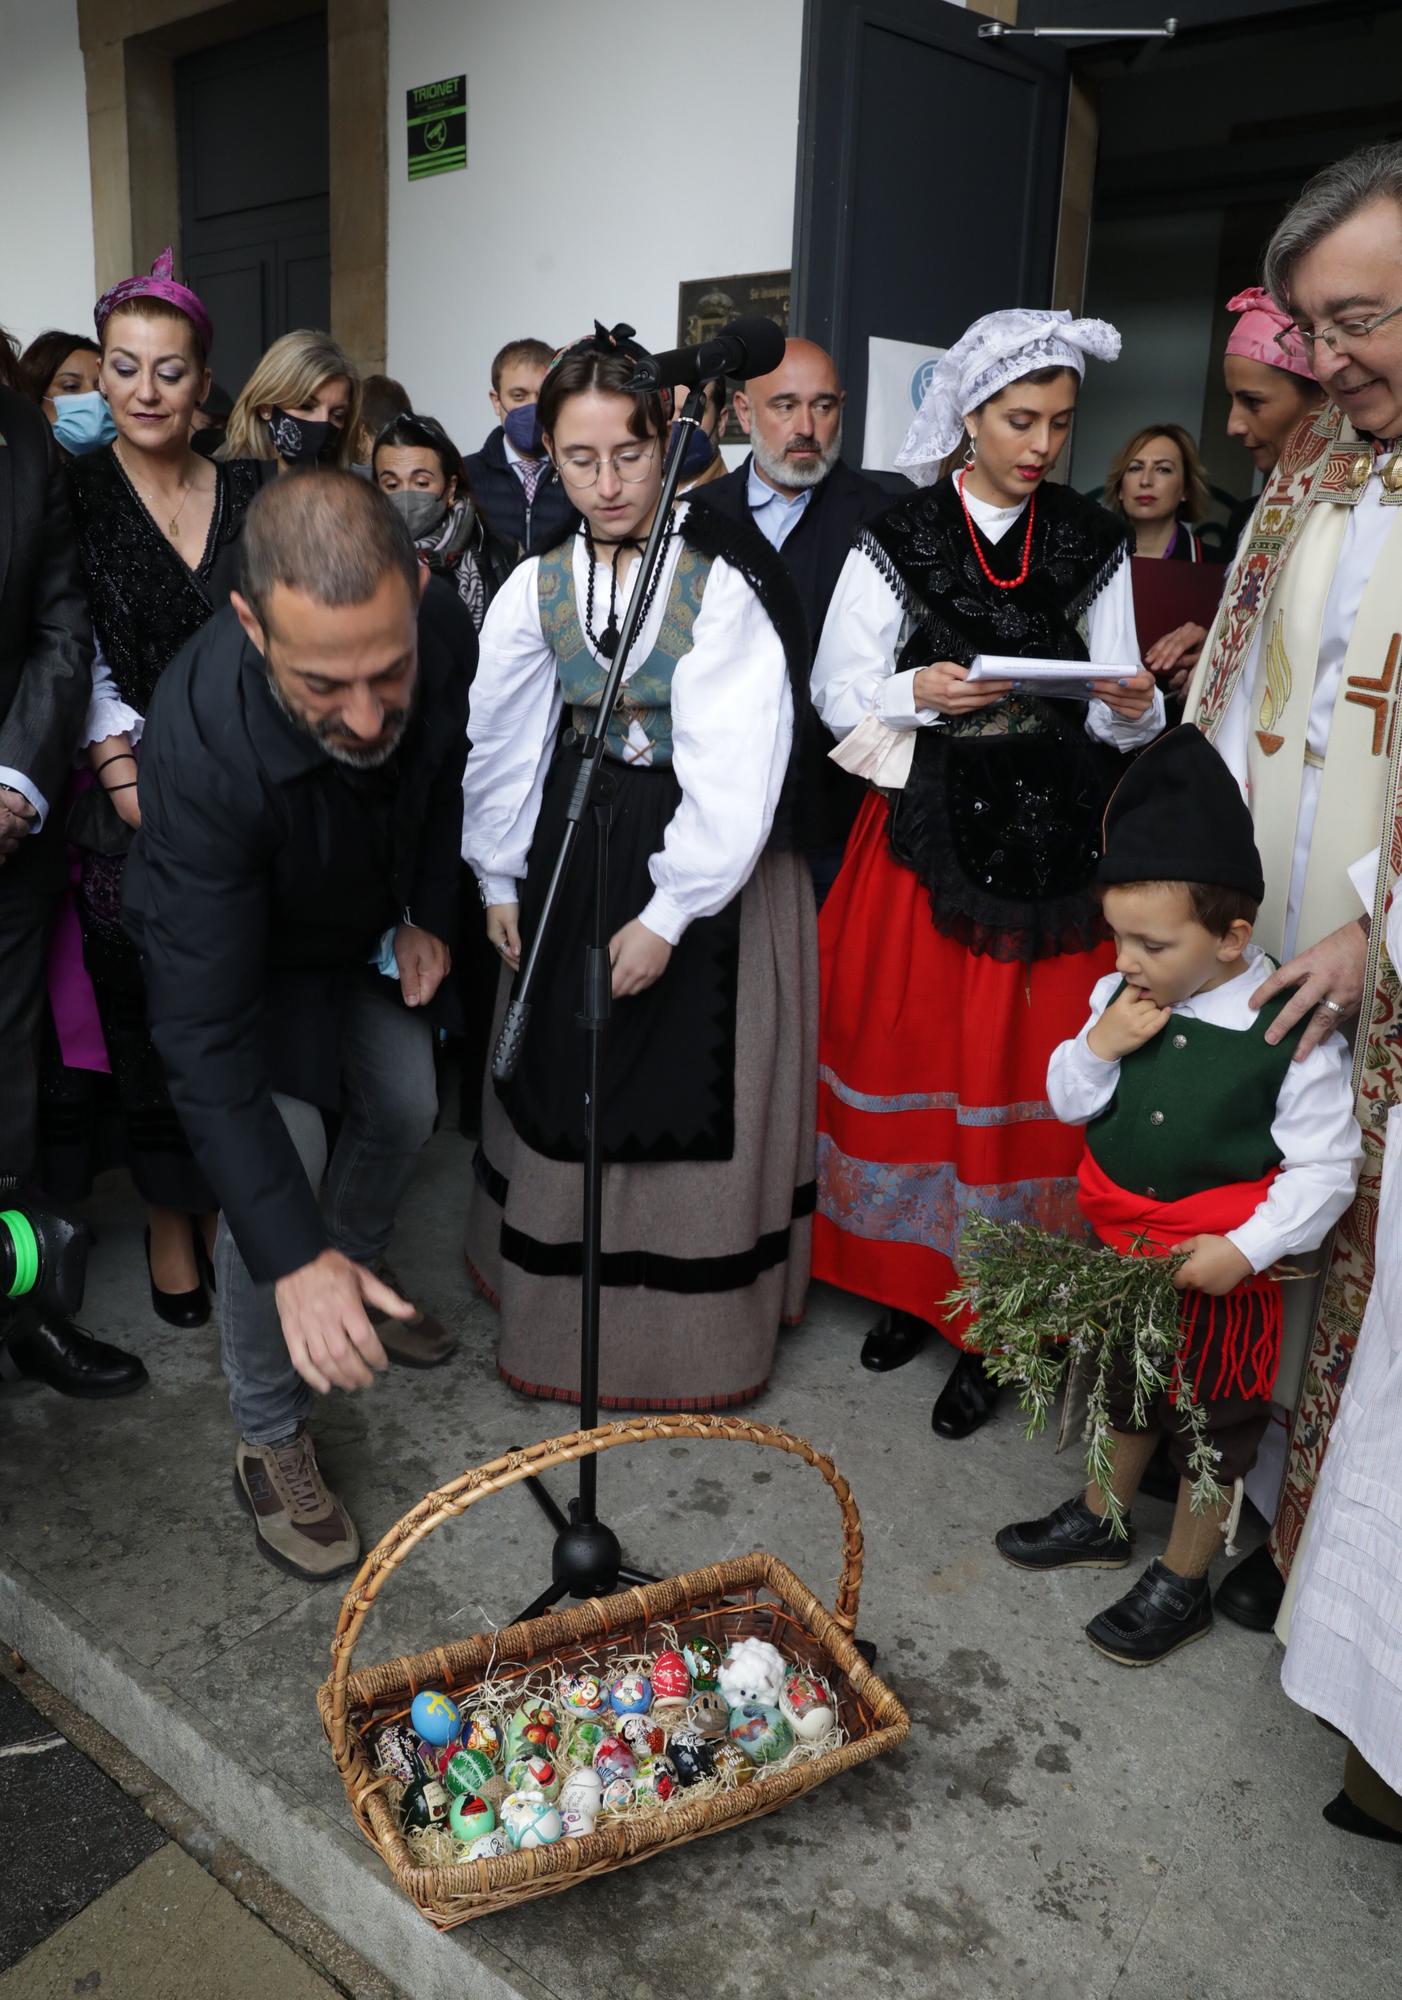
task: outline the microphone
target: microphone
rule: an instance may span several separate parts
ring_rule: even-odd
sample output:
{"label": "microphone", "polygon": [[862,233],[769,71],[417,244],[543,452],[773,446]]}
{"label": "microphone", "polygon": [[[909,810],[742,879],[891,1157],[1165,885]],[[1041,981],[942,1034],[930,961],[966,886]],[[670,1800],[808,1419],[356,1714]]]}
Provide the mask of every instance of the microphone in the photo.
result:
{"label": "microphone", "polygon": [[774,322],[760,315],[746,315],[732,321],[711,338],[696,345],[639,357],[635,373],[626,387],[634,393],[682,385],[692,387],[725,374],[743,379],[770,373],[782,364],[786,336]]}

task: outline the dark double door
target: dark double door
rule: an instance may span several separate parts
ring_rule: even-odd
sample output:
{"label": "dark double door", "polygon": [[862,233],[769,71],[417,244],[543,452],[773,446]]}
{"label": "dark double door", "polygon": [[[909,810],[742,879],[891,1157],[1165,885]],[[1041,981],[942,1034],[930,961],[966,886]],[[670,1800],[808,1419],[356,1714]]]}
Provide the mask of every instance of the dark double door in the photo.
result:
{"label": "dark double door", "polygon": [[180,177],[183,276],[202,294],[216,327],[213,370],[220,385],[235,397],[265,348],[280,334],[297,327],[328,328],[330,317],[329,129],[325,13],[313,13],[284,25],[181,57],[175,68]]}

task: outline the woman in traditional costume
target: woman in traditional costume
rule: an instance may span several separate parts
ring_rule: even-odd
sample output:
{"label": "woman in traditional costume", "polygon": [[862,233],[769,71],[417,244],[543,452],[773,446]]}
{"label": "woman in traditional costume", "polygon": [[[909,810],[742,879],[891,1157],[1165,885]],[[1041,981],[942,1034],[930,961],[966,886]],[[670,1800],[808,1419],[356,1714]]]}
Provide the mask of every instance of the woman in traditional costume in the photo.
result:
{"label": "woman in traditional costume", "polygon": [[[126,856],[138,828],[137,761],[144,718],[165,667],[227,598],[237,575],[237,536],[256,487],[256,468],[246,464],[215,465],[191,451],[190,418],[208,390],[212,323],[198,295],[174,279],[168,249],[148,273],[123,280],[98,300],[94,319],[101,347],[100,382],[118,433],[110,446],[77,459],[68,469],[73,519],[94,628],[97,661],[84,745],[97,783],[77,799],[69,820],[70,836],[82,852],[79,906],[83,954],[122,1111],[125,1159],[148,1210],[147,1252],[154,1310],[177,1327],[202,1324],[210,1312],[204,1281],[217,1203],[194,1162],[167,1092],[162,1064],[150,1040],[139,956],[122,925],[121,900]],[[50,1146],[77,1151],[83,1098],[57,1081],[46,1093],[45,1120]]]}
{"label": "woman in traditional costume", "polygon": [[[925,490],[868,524],[840,577],[813,672],[814,703],[841,744],[835,756],[872,783],[820,921],[821,1007],[818,1184],[813,1273],[886,1308],[863,1347],[863,1364],[881,1371],[910,1360],[933,1326],[961,1348],[961,1321],[940,1308],[956,1281],[963,1221],[971,1211],[1081,1232],[1075,1197],[1080,1148],[1045,1102],[1049,1054],[1081,1024],[1090,987],[1114,962],[1093,889],[1102,813],[1126,754],[1163,727],[1163,703],[1138,658],[1124,524],[1065,486],[1047,484],[1067,440],[1087,354],[1113,360],[1120,338],[1107,324],[1050,311],[1012,310],[984,316],[941,359],[898,462]],[[1089,662],[1107,669],[1090,700],[1040,696],[1031,685],[969,677],[977,656]],[[996,1393],[975,1354],[963,1353],[934,1407],[933,1428],[950,1438],[967,1435],[991,1415]],[[952,476],[940,466],[966,444],[964,462]]]}
{"label": "woman in traditional costume", "polygon": [[[619,707],[608,731],[607,775],[614,784],[608,920],[615,1006],[605,1051],[601,1401],[608,1407],[715,1408],[746,1402],[766,1386],[779,1325],[802,1314],[811,1232],[816,989],[813,899],[801,856],[788,844],[786,778],[807,688],[803,619],[782,566],[759,534],[681,502],[641,618]],[[488,609],[470,710],[463,853],[481,885],[489,938],[513,971],[537,924],[592,708],[598,702],[660,497],[668,414],[660,397],[630,393],[632,329],[601,330],[558,357],[542,388],[538,412],[548,451],[583,522],[563,544],[517,568]],[[576,1022],[590,915],[594,828],[586,824],[538,983],[520,1065],[510,1086],[487,1085],[465,1238],[470,1275],[501,1308],[499,1369],[510,1385],[534,1396],[577,1401],[585,1039]]]}

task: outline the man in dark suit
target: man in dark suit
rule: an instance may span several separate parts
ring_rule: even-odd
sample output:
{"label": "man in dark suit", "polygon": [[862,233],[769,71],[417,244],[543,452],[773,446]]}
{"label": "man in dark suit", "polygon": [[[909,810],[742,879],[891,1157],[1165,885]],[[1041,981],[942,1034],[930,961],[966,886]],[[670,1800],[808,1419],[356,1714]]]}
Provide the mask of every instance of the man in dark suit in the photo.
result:
{"label": "man in dark suit", "polygon": [[[249,510],[242,537],[241,587],[166,669],[147,718],[140,783],[141,829],[127,868],[126,923],[142,949],[151,1029],[187,1139],[222,1208],[215,1258],[223,1363],[238,1431],[234,1485],[265,1557],[313,1582],[355,1567],[360,1551],[356,1527],[323,1480],[304,1424],[313,1390],[365,1388],[387,1361],[374,1321],[415,1315],[384,1277],[383,1257],[398,1208],[437,1113],[432,1027],[426,1011],[448,969],[456,917],[469,657],[427,608],[430,582],[404,526],[377,488],[347,473],[322,471],[272,481]],[[328,1163],[323,1111],[340,1111],[340,1131]]]}
{"label": "man in dark suit", "polygon": [[[65,480],[47,421],[28,399],[0,386],[0,1209],[39,1197],[31,1182],[36,1146],[39,1039],[45,1004],[44,966],[47,936],[66,877],[61,802],[90,692],[92,649],[90,624],[70,529]],[[0,1305],[0,1342],[11,1365],[67,1394],[91,1398],[137,1390],[147,1379],[142,1363],[47,1312]]]}
{"label": "man in dark suit", "polygon": [[[697,504],[714,506],[736,518],[747,513],[783,557],[802,599],[814,654],[837,579],[862,523],[891,504],[891,494],[841,461],[843,393],[832,357],[811,341],[789,339],[781,365],[769,375],[753,378],[734,397],[735,412],[752,445],[751,455],[734,472],[690,494]],[[803,753],[802,831],[820,904],[837,872],[848,833],[865,793],[865,785],[829,761],[832,739],[813,715]]]}
{"label": "man in dark suit", "polygon": [[479,451],[464,458],[464,473],[475,504],[494,536],[530,556],[549,552],[573,532],[580,519],[544,447],[535,414],[539,392],[554,355],[549,345],[532,338],[510,341],[493,357],[490,399],[499,422]]}

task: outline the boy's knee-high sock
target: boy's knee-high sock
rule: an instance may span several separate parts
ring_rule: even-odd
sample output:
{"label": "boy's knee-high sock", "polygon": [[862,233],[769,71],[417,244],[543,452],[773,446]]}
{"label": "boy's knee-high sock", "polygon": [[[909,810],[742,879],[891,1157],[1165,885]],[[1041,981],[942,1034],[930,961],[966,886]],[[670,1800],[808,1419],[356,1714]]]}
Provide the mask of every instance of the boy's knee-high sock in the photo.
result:
{"label": "boy's knee-high sock", "polygon": [[[1112,1457],[1112,1490],[1121,1507],[1126,1510],[1131,1507],[1144,1474],[1158,1444],[1158,1434],[1154,1431],[1128,1433],[1112,1430],[1110,1434]],[[1105,1499],[1098,1484],[1092,1482],[1085,1494],[1085,1503],[1094,1514],[1103,1517],[1107,1511]]]}
{"label": "boy's knee-high sock", "polygon": [[1191,1580],[1206,1575],[1213,1557],[1223,1549],[1221,1527],[1230,1512],[1230,1498],[1218,1508],[1196,1514],[1191,1507],[1192,1482],[1181,1479],[1169,1542],[1163,1559],[1165,1566],[1177,1576]]}

